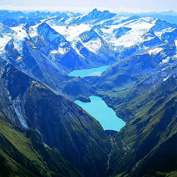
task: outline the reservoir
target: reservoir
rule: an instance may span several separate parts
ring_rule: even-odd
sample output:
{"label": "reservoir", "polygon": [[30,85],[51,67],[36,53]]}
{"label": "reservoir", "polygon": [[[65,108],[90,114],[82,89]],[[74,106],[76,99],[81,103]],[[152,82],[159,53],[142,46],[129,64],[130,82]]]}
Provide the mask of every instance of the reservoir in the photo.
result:
{"label": "reservoir", "polygon": [[102,73],[107,70],[109,66],[103,66],[101,67],[89,69],[75,70],[70,73],[69,72],[69,76],[78,77],[78,76],[82,77],[93,76],[101,76]]}
{"label": "reservoir", "polygon": [[102,98],[95,96],[91,96],[89,97],[91,101],[92,102],[82,102],[78,100],[75,101],[75,103],[81,107],[97,120],[98,120],[104,129],[105,130],[113,130],[118,131],[123,127],[125,126],[125,122],[116,115],[115,111],[111,108],[107,106],[107,105]]}

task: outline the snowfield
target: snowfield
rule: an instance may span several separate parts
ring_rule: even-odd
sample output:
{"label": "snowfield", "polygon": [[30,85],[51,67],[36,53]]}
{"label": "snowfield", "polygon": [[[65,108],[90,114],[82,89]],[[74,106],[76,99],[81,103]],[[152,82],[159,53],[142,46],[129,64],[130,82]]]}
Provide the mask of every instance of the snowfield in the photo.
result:
{"label": "snowfield", "polygon": [[[94,10],[87,14],[78,15],[70,14],[59,18],[56,16],[47,16],[39,21],[31,24],[19,24],[13,27],[8,27],[0,23],[0,54],[6,54],[6,45],[12,39],[14,50],[17,50],[21,57],[17,56],[16,60],[18,61],[22,59],[23,49],[23,41],[26,39],[30,40],[34,50],[38,50],[40,48],[48,53],[49,57],[53,55],[63,57],[71,49],[74,51],[72,55],[77,55],[78,58],[87,59],[86,55],[102,57],[103,56],[112,57],[114,53],[117,60],[120,54],[127,50],[131,50],[137,47],[140,54],[142,52],[147,52],[151,55],[155,55],[163,51],[167,39],[174,40],[174,43],[177,47],[177,38],[176,36],[177,26],[169,24],[167,22],[152,18],[153,17],[141,17],[135,16],[131,17],[125,16],[120,16],[116,14],[113,14],[108,11],[100,11]],[[163,59],[162,63],[166,63],[170,60],[167,57]],[[51,46],[46,47],[49,43]],[[40,43],[36,43],[37,40]]]}

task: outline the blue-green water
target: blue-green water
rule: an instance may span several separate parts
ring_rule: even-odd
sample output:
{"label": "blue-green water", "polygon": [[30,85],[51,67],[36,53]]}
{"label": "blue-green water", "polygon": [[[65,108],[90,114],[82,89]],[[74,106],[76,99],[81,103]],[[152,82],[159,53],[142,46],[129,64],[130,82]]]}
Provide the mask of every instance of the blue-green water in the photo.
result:
{"label": "blue-green water", "polygon": [[118,131],[123,127],[125,126],[125,122],[118,117],[117,117],[115,112],[112,108],[108,107],[106,103],[99,97],[95,96],[91,96],[89,97],[91,101],[92,102],[89,102],[85,103],[77,100],[74,102],[80,106],[91,115],[100,122],[100,123],[104,129],[105,130],[113,130]]}
{"label": "blue-green water", "polygon": [[95,76],[101,76],[102,73],[107,70],[109,66],[101,66],[103,67],[89,69],[77,70],[75,70],[70,73],[69,72],[69,76],[73,76],[76,77],[80,76],[80,77]]}

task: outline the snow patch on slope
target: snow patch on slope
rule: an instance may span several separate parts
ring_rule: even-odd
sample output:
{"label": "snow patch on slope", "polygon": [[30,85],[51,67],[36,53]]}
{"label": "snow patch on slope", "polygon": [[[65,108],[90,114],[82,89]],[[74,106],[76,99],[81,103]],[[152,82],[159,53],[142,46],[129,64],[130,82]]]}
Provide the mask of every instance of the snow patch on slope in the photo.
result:
{"label": "snow patch on slope", "polygon": [[71,42],[76,40],[77,37],[82,33],[86,31],[89,31],[91,28],[91,26],[86,24],[81,24],[79,25],[63,26],[52,25],[51,27],[56,31],[64,36],[66,39],[67,40]]}
{"label": "snow patch on slope", "polygon": [[67,48],[63,48],[59,47],[58,50],[53,50],[49,53],[54,54],[58,54],[63,55],[67,52]]}
{"label": "snow patch on slope", "polygon": [[[77,45],[77,42],[76,43],[72,43],[72,47],[76,51],[77,54],[82,57],[85,58],[80,52],[79,50],[81,50],[84,46],[82,46],[82,48],[80,47],[79,49],[76,46]],[[79,39],[77,40],[82,43],[81,41],[79,41]],[[82,44],[83,45],[83,44]]]}
{"label": "snow patch on slope", "polygon": [[171,32],[175,29],[171,27],[169,27],[164,29],[163,30],[158,32],[154,32],[154,33],[158,38],[162,40],[162,34],[166,33],[167,32]]}
{"label": "snow patch on slope", "polygon": [[162,80],[164,81],[164,82],[168,80],[169,76],[168,76]]}
{"label": "snow patch on slope", "polygon": [[83,44],[86,48],[92,52],[96,53],[100,48],[101,48],[102,44],[101,40],[98,38],[99,39],[91,40]]}
{"label": "snow patch on slope", "polygon": [[127,27],[132,29],[132,30],[128,32],[123,36],[117,40],[115,44],[118,45],[122,45],[126,47],[130,47],[136,44],[140,43],[144,41],[143,36],[142,38],[143,34],[144,34],[149,31],[149,29],[155,24],[152,24],[140,19],[135,22],[129,24],[124,27]]}
{"label": "snow patch on slope", "polygon": [[3,54],[5,51],[5,47],[8,42],[12,39],[13,34],[13,30],[12,30],[1,23],[0,24],[0,54]]}
{"label": "snow patch on slope", "polygon": [[3,54],[5,49],[6,44],[9,42],[12,37],[7,35],[7,36],[0,37],[0,54]]}
{"label": "snow patch on slope", "polygon": [[13,101],[13,107],[18,118],[20,122],[22,127],[26,129],[28,129],[28,126],[26,120],[24,116],[24,110],[23,112],[22,108],[20,104],[22,103],[22,101],[20,97],[18,97],[14,100]]}
{"label": "snow patch on slope", "polygon": [[25,30],[23,28],[25,27],[22,25],[20,25],[16,27],[11,27],[11,29],[15,31],[15,34],[13,38],[14,40],[14,46],[19,52],[20,53],[22,54],[23,46],[22,47],[24,39],[27,38],[28,38],[28,36]]}
{"label": "snow patch on slope", "polygon": [[155,48],[150,50],[147,52],[151,55],[155,55],[162,51],[164,49],[162,48]]}
{"label": "snow patch on slope", "polygon": [[175,45],[177,49],[177,40],[173,41],[175,42]]}
{"label": "snow patch on slope", "polygon": [[30,26],[29,28],[29,32],[28,32],[30,37],[33,38],[33,37],[38,36],[37,28],[41,23],[38,24],[33,26]]}
{"label": "snow patch on slope", "polygon": [[162,60],[162,64],[168,63],[170,59],[170,57],[166,57],[168,58]]}
{"label": "snow patch on slope", "polygon": [[[143,35],[149,31],[151,27],[153,27],[155,23],[150,23],[142,19],[137,19],[139,20],[131,20],[127,22],[125,22],[121,24],[108,26],[100,29],[105,33],[104,38],[106,40],[110,42],[114,46],[119,46],[130,47],[136,44],[142,43],[144,40]],[[117,37],[112,35],[114,30],[120,28],[120,27],[124,27],[131,28],[131,30],[126,33],[126,34],[119,38],[115,38]]]}

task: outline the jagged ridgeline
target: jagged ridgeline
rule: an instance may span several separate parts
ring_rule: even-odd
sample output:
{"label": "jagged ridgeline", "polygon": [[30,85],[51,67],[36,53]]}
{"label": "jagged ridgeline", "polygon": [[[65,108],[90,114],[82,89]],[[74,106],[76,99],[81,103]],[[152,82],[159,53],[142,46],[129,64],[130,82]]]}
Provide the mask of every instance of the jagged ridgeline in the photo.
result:
{"label": "jagged ridgeline", "polygon": [[[0,177],[77,177],[81,176],[86,177],[173,177],[177,176],[177,61],[177,26],[153,17],[123,16],[107,11],[94,10],[86,14],[63,12],[38,12],[0,11]],[[92,116],[75,103],[76,99],[89,104],[91,96],[97,96],[120,118],[127,123],[120,131],[104,130],[101,124]],[[93,70],[90,76],[71,76],[71,71]],[[102,67],[106,67],[104,71],[94,71]]]}

